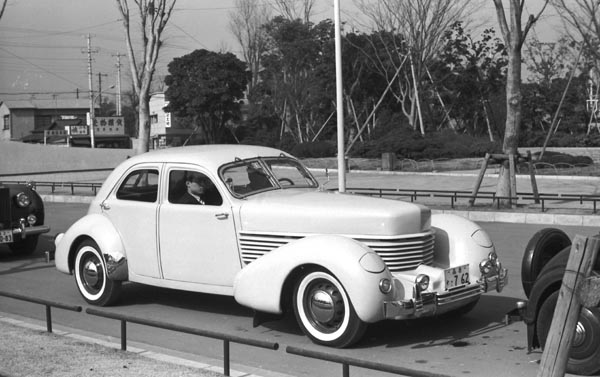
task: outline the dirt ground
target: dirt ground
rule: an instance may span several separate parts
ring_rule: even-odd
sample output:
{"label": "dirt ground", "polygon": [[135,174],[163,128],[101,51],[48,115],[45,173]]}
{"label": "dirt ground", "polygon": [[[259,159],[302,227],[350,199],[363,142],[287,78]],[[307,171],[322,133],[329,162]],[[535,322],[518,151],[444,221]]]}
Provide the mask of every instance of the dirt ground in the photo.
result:
{"label": "dirt ground", "polygon": [[132,352],[106,347],[102,345],[81,341],[70,337],[10,324],[5,321],[0,322],[0,377],[50,376],[71,377],[89,376],[166,377],[206,376],[207,377],[222,376],[222,374],[183,365],[158,360]]}

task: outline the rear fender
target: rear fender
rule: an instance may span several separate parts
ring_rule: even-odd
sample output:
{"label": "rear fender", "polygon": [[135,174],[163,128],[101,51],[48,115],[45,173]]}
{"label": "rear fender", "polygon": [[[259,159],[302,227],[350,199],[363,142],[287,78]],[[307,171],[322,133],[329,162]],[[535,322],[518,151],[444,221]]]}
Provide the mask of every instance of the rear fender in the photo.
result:
{"label": "rear fender", "polygon": [[279,314],[283,312],[284,285],[289,284],[294,285],[295,281],[287,280],[300,278],[295,272],[304,267],[315,267],[327,270],[333,274],[345,288],[359,318],[366,322],[373,322],[383,319],[383,301],[391,299],[393,294],[383,294],[379,289],[379,283],[382,278],[393,279],[380,257],[365,245],[347,237],[330,235],[319,235],[306,237],[278,248],[261,257],[242,269],[236,277],[234,284],[234,298],[241,304],[262,312]]}
{"label": "rear fender", "polygon": [[74,268],[75,254],[80,243],[86,239],[91,239],[95,241],[99,247],[107,267],[108,278],[115,280],[128,280],[128,274],[126,256],[125,250],[122,241],[118,232],[114,226],[107,218],[100,214],[90,214],[85,216],[73,224],[65,233],[58,236],[55,241],[56,246],[55,259],[56,268],[60,271],[66,273],[71,274]]}

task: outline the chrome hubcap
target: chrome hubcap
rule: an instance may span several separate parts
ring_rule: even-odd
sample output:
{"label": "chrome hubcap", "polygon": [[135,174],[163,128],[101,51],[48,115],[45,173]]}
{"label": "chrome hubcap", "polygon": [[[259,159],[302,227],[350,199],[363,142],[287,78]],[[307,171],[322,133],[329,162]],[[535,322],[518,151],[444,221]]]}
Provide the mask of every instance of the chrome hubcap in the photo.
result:
{"label": "chrome hubcap", "polygon": [[572,346],[575,347],[580,346],[584,343],[586,336],[586,330],[582,323],[578,321],[577,324],[573,338],[572,342]]}
{"label": "chrome hubcap", "polygon": [[83,270],[83,278],[87,286],[94,287],[97,285],[100,279],[99,274],[99,269],[97,265],[92,260],[88,260],[84,265]]}
{"label": "chrome hubcap", "polygon": [[330,321],[334,318],[335,312],[335,306],[332,298],[326,291],[321,290],[314,291],[310,300],[310,309],[312,317],[317,321],[322,323],[326,323]]}
{"label": "chrome hubcap", "polygon": [[337,330],[343,321],[345,314],[345,306],[343,298],[336,286],[329,281],[324,279],[318,279],[309,284],[304,300],[305,306],[305,312],[313,326],[320,331],[326,333],[331,333]]}

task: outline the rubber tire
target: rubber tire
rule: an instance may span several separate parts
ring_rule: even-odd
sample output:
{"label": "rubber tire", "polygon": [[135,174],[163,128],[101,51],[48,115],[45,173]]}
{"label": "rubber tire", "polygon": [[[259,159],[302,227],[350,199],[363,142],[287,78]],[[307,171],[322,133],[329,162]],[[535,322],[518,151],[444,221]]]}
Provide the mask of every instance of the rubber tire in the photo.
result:
{"label": "rubber tire", "polygon": [[[586,336],[579,346],[572,345],[566,369],[568,373],[583,375],[591,375],[600,371],[600,312],[599,308],[586,308],[582,307],[578,325],[583,325],[586,331]],[[555,291],[543,302],[539,310],[536,323],[538,338],[543,348],[547,339],[559,294],[559,291]]]}
{"label": "rubber tire", "polygon": [[571,246],[571,240],[565,232],[559,229],[553,228],[545,228],[535,233],[529,241],[524,252],[521,267],[521,280],[523,289],[527,298],[529,298],[531,291],[537,277],[549,260],[565,248]]}
{"label": "rubber tire", "polygon": [[[106,266],[99,247],[93,240],[86,240],[79,245],[76,255],[74,266],[76,283],[80,293],[87,302],[93,305],[104,306],[108,306],[114,304],[120,295],[121,289],[121,281],[114,281],[107,278]],[[82,272],[87,263],[93,263],[97,271],[97,282],[89,282],[82,278]]]}
{"label": "rubber tire", "polygon": [[21,239],[10,244],[9,247],[12,253],[20,255],[29,255],[35,252],[39,239],[39,235],[34,235],[36,236],[31,236],[24,239]]}
{"label": "rubber tire", "polygon": [[[293,296],[293,306],[296,319],[303,332],[315,343],[327,346],[341,348],[348,347],[357,342],[362,337],[368,325],[358,317],[348,296],[341,283],[331,274],[324,270],[312,270],[303,275],[296,283]],[[330,290],[336,294],[343,305],[343,312],[340,324],[330,324],[320,325],[317,320],[312,317],[310,313],[310,309],[306,307],[305,303],[310,290],[317,286]],[[322,330],[328,326],[332,327],[326,331]]]}

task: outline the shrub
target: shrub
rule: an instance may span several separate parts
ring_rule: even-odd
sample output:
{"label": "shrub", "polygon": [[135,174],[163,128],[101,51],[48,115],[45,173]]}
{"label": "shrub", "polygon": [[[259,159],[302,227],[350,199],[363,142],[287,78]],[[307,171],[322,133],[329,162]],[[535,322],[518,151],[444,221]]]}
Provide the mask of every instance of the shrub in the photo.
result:
{"label": "shrub", "polygon": [[298,144],[293,147],[291,151],[291,154],[299,158],[313,158],[334,157],[337,151],[336,146],[332,143],[325,141],[319,141],[317,142],[307,142]]}

